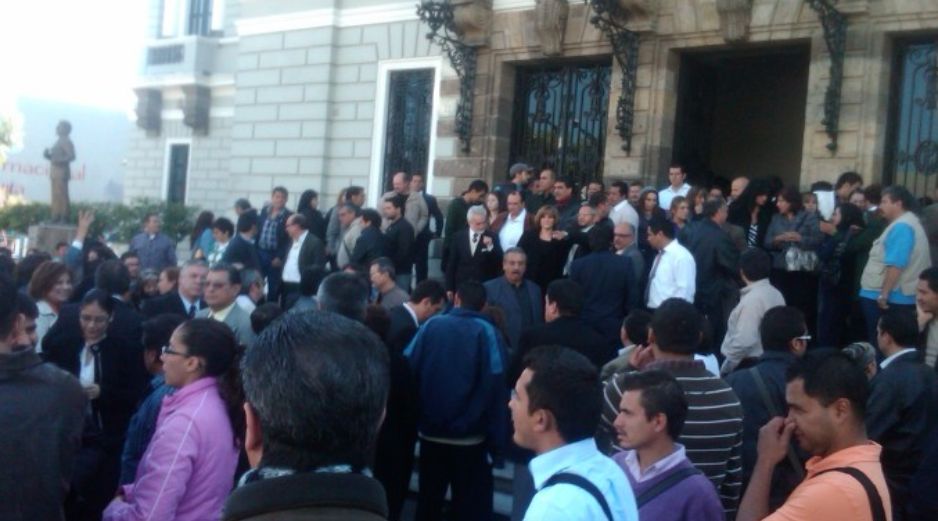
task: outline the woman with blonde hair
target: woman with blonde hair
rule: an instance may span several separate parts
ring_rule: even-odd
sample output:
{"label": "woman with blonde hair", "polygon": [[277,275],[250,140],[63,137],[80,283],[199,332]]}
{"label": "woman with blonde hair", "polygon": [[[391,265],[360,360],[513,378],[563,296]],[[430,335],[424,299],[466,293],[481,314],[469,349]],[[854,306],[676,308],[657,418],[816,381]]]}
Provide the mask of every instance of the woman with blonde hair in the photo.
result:
{"label": "woman with blonde hair", "polygon": [[562,277],[564,267],[571,244],[568,234],[557,229],[559,218],[559,212],[551,204],[539,208],[534,218],[534,228],[524,232],[517,245],[524,250],[527,256],[526,277],[537,284],[545,291],[550,282]]}

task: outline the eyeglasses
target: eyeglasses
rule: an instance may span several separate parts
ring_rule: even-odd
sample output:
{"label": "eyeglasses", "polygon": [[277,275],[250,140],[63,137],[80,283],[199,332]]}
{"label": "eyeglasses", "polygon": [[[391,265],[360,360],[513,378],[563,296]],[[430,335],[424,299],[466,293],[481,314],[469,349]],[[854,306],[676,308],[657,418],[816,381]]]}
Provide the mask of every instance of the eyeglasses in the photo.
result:
{"label": "eyeglasses", "polygon": [[97,325],[101,325],[107,323],[111,317],[107,316],[100,316],[80,315],[80,321],[85,323],[89,323]]}
{"label": "eyeglasses", "polygon": [[630,234],[614,234],[614,237],[619,238],[626,238],[631,237],[634,235]]}
{"label": "eyeglasses", "polygon": [[795,340],[801,340],[807,342],[811,340],[812,340],[812,336],[808,334],[803,335],[798,337],[795,337]]}
{"label": "eyeglasses", "polygon": [[181,356],[187,358],[191,356],[191,355],[177,351],[173,350],[169,345],[164,345],[161,349],[161,353],[165,355],[176,355]]}

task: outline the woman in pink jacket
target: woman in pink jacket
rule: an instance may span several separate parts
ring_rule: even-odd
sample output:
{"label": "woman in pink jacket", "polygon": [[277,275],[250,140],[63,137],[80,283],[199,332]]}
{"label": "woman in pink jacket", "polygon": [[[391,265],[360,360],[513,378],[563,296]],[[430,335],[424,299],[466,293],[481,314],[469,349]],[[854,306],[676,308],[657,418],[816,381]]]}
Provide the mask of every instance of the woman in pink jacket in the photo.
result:
{"label": "woman in pink jacket", "polygon": [[240,445],[238,437],[244,432],[243,397],[237,376],[240,350],[230,329],[222,323],[211,319],[193,319],[181,325],[173,334],[168,345],[163,348],[162,361],[167,384],[178,389],[164,399],[158,418],[156,430],[139,466],[133,483],[122,487],[103,515],[104,521],[213,521],[220,518],[223,504],[233,486]]}

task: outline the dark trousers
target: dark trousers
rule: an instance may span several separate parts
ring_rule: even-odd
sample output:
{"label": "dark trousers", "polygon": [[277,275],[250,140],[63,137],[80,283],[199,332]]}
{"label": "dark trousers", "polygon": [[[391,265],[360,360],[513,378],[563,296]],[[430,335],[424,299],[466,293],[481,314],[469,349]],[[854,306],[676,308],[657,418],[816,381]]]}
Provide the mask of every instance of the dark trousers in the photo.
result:
{"label": "dark trousers", "polygon": [[769,280],[783,295],[786,305],[796,307],[804,314],[808,332],[813,338],[808,345],[812,347],[817,346],[818,288],[819,279],[817,274],[803,271],[789,271],[773,269]]}
{"label": "dark trousers", "polygon": [[280,304],[283,311],[289,310],[301,296],[300,291],[300,283],[295,283],[281,282],[280,295]]}
{"label": "dark trousers", "polygon": [[441,519],[446,491],[452,485],[452,518],[457,520],[474,521],[486,521],[493,518],[493,484],[492,467],[484,444],[466,446],[442,444],[421,439],[420,445],[418,502],[416,516],[417,521],[436,521]]}
{"label": "dark trousers", "polygon": [[422,232],[416,236],[414,245],[416,278],[417,283],[427,279],[428,275],[428,263],[429,245],[432,237],[430,233]]}
{"label": "dark trousers", "polygon": [[[272,267],[272,261],[277,255],[277,251],[263,250],[258,248],[257,251],[261,265],[261,270],[267,281],[268,286],[267,297],[268,301],[273,302],[279,302],[280,289],[281,285],[282,267]],[[285,259],[280,260],[285,262]]]}

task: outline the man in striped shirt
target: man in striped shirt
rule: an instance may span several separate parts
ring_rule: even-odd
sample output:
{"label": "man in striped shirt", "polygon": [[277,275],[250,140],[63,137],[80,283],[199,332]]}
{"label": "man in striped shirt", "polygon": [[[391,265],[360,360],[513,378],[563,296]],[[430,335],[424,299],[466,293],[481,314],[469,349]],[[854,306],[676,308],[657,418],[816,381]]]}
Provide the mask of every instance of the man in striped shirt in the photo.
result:
{"label": "man in striped shirt", "polygon": [[[681,299],[672,298],[664,301],[654,314],[649,331],[649,345],[635,350],[630,359],[630,370],[662,370],[674,376],[685,392],[689,406],[684,429],[678,441],[685,446],[688,459],[711,480],[719,493],[727,518],[734,519],[741,492],[742,410],[739,399],[726,382],[707,371],[702,362],[694,360],[694,353],[701,339],[702,318],[693,305]],[[606,381],[603,413],[599,431],[599,447],[611,454],[619,451],[613,425],[621,401],[623,373],[618,373]]]}

